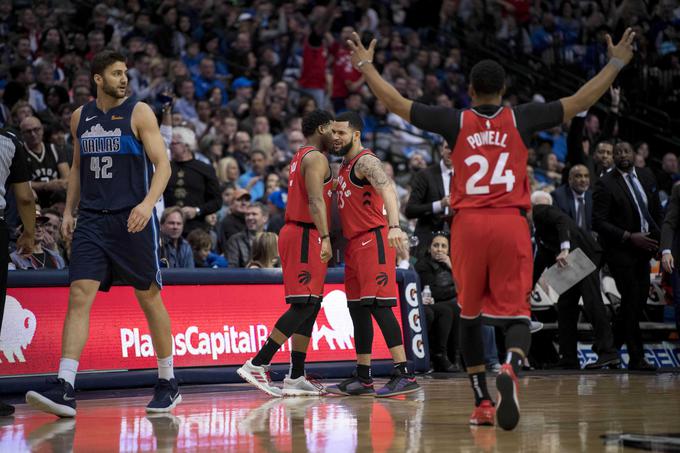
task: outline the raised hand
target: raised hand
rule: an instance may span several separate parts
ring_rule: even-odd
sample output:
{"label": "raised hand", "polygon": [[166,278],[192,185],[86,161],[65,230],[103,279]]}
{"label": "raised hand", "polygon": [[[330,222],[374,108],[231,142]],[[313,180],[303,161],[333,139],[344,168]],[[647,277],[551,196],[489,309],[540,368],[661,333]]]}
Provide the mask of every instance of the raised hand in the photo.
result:
{"label": "raised hand", "polygon": [[347,42],[347,44],[351,50],[351,60],[354,67],[358,69],[359,62],[364,61],[372,63],[377,42],[374,38],[369,45],[368,49],[365,48],[360,39],[359,35],[355,32],[353,32],[351,38]]}
{"label": "raised hand", "polygon": [[621,60],[626,64],[630,62],[634,53],[633,43],[635,38],[635,32],[633,32],[632,28],[627,28],[624,33],[620,41],[615,45],[613,44],[611,36],[607,33],[606,39],[608,50],[608,54],[610,58],[617,58]]}

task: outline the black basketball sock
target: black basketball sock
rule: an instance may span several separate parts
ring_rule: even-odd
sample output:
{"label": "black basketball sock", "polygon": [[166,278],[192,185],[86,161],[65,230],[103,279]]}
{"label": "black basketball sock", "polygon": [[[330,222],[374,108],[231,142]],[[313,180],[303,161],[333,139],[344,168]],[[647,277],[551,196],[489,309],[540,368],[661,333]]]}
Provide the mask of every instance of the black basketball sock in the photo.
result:
{"label": "black basketball sock", "polygon": [[257,354],[252,360],[251,363],[256,366],[268,365],[271,361],[273,357],[280,347],[281,345],[277,344],[272,338],[268,338],[264,345]]}
{"label": "black basketball sock", "polygon": [[508,363],[511,365],[516,376],[518,376],[523,367],[524,359],[522,355],[516,352],[512,351],[507,353],[506,363]]}
{"label": "black basketball sock", "polygon": [[291,361],[290,374],[289,379],[296,379],[300,377],[305,375],[305,365],[306,353],[297,351],[291,351]]}
{"label": "black basketball sock", "polygon": [[398,362],[400,363],[395,363],[394,368],[398,373],[404,375],[408,374],[407,362]]}
{"label": "black basketball sock", "polygon": [[468,374],[475,398],[475,406],[479,406],[483,400],[487,400],[492,401],[492,400],[488,391],[486,380],[486,372],[479,372],[481,373]]}
{"label": "black basketball sock", "polygon": [[369,365],[365,365],[357,364],[357,369],[356,367],[357,375],[358,377],[365,380],[370,380],[371,378],[371,366]]}

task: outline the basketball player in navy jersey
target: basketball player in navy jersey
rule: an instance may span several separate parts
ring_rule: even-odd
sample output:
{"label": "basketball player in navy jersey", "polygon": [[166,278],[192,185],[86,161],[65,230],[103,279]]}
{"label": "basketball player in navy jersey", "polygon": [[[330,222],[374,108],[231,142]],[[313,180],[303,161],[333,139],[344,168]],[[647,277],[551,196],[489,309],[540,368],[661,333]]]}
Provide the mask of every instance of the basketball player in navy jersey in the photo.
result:
{"label": "basketball player in navy jersey", "polygon": [[[159,267],[159,228],[154,206],[163,193],[171,173],[169,162],[155,115],[148,105],[126,95],[128,81],[124,56],[114,51],[103,51],[94,57],[90,71],[97,86],[97,98],[75,111],[71,120],[72,134],[75,138],[73,161],[68,183],[66,205],[63,217],[62,232],[66,238],[73,236],[71,265],[69,271],[69,304],[62,335],[62,353],[57,380],[44,392],[29,391],[26,396],[27,403],[36,408],[63,417],[73,417],[76,413],[74,386],[79,359],[88,337],[90,310],[98,290],[108,291],[113,277],[134,287],[136,296],[146,317],[158,359],[159,379],[146,412],[168,412],[181,400],[173,369],[170,321],[160,295],[162,283]],[[77,229],[73,215],[77,207],[79,211]]]}

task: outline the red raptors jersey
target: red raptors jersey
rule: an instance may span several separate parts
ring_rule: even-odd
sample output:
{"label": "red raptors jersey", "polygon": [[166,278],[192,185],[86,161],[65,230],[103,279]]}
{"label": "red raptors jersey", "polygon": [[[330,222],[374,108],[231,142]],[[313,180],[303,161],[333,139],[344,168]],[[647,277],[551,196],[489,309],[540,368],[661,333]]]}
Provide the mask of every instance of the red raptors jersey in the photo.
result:
{"label": "red raptors jersey", "polygon": [[387,225],[383,199],[367,179],[359,180],[354,173],[353,168],[358,159],[368,154],[372,158],[378,159],[370,150],[364,149],[349,162],[343,162],[339,172],[336,190],[338,195],[338,205],[344,237],[350,239],[360,234],[366,232],[374,228]]}
{"label": "red raptors jersey", "polygon": [[[309,153],[317,150],[312,146],[302,146],[295,154],[290,164],[289,177],[288,199],[285,214],[285,222],[291,222],[314,223],[309,210],[309,203],[308,194],[304,178],[300,172],[303,158]],[[323,195],[326,206],[327,218],[327,223],[330,228],[330,208],[332,193],[332,178],[330,175],[328,180],[324,181]]]}
{"label": "red raptors jersey", "polygon": [[495,208],[514,207],[529,210],[531,206],[529,183],[526,170],[528,153],[517,128],[513,109],[502,107],[493,116],[485,116],[473,110],[464,110],[460,116],[460,131],[451,156],[454,173],[451,184],[452,209],[468,208]]}

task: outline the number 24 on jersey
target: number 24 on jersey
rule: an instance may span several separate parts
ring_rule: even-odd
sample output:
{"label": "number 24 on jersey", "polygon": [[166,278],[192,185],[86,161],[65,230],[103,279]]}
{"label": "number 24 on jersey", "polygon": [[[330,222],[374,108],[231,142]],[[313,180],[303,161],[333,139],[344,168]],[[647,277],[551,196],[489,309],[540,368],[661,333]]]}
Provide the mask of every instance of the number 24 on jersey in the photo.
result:
{"label": "number 24 on jersey", "polygon": [[493,171],[489,185],[483,184],[479,184],[487,174],[489,170],[489,161],[482,155],[477,154],[467,157],[464,161],[468,167],[475,165],[479,167],[476,172],[469,177],[466,184],[466,194],[471,195],[482,195],[490,193],[490,185],[497,185],[505,185],[505,192],[512,192],[515,182],[515,177],[512,170],[505,169],[509,155],[509,153],[505,152],[500,154]]}

